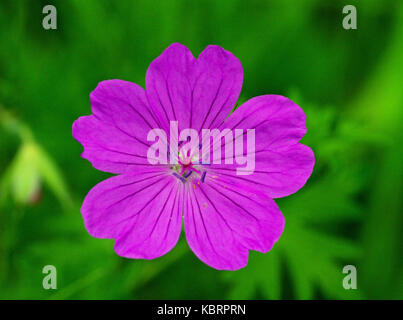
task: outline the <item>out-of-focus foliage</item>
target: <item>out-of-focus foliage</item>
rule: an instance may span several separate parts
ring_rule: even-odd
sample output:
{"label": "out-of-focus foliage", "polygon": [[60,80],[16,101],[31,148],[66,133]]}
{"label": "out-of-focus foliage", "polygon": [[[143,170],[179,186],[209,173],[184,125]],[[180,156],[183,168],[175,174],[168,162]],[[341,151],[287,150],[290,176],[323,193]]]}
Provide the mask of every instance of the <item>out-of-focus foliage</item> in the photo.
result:
{"label": "out-of-focus foliage", "polygon": [[[353,298],[403,299],[402,209],[403,153],[401,146],[403,115],[403,3],[399,1],[354,1],[358,14],[358,30],[343,30],[342,23],[344,2],[312,0],[302,1],[225,0],[219,1],[98,1],[94,0],[40,1],[1,1],[0,11],[0,298],[87,299],[101,298],[120,299],[157,298],[161,299],[278,298]],[[75,119],[90,112],[88,94],[101,80],[118,78],[135,82],[143,86],[147,65],[175,40],[184,44],[196,55],[208,44],[217,44],[239,56],[244,68],[244,85],[240,101],[259,95],[273,93],[287,95],[306,111],[308,132],[302,141],[315,150],[316,165],[312,176],[304,188],[294,195],[276,200],[286,218],[286,229],[278,242],[268,254],[251,252],[248,267],[235,272],[217,271],[206,266],[195,257],[187,245],[183,234],[177,246],[165,256],[152,261],[136,261],[118,257],[113,250],[113,241],[92,238],[85,230],[79,210],[81,202],[90,188],[110,175],[96,170],[79,156],[83,148],[71,137],[71,125]],[[42,7],[53,3],[58,11],[58,30],[42,29]],[[48,264],[56,266],[58,273],[58,290],[42,289],[42,268]],[[358,274],[358,290],[344,290],[342,269],[346,264],[356,265]]]}

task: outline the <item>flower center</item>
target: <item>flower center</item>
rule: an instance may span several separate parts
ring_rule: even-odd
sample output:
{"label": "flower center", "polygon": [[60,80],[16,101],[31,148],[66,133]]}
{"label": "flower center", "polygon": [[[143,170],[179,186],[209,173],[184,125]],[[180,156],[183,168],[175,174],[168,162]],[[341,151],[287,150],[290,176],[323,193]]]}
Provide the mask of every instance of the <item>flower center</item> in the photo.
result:
{"label": "flower center", "polygon": [[206,171],[203,171],[200,165],[193,163],[191,158],[180,153],[178,159],[178,164],[170,167],[173,175],[184,183],[191,180],[194,185],[199,184],[204,182],[206,175]]}

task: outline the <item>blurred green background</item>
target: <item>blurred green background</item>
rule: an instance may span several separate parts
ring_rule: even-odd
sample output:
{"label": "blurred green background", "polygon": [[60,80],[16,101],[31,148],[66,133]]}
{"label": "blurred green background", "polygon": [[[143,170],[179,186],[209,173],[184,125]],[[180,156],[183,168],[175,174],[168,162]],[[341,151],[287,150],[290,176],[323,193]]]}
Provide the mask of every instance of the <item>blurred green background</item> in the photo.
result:
{"label": "blurred green background", "polygon": [[[403,55],[403,1],[330,1],[316,0],[294,1],[221,0],[199,1],[84,1],[74,0],[52,1],[2,1],[0,8],[0,299],[280,299],[362,299],[403,299],[402,221]],[[294,195],[277,201],[286,219],[285,232],[269,254],[251,252],[248,267],[236,272],[217,271],[204,265],[188,248],[183,233],[179,243],[168,255],[152,261],[131,260],[118,257],[113,250],[113,240],[94,239],[85,230],[79,209],[83,199],[91,187],[111,175],[96,170],[80,156],[83,147],[71,137],[73,120],[90,113],[89,94],[101,80],[118,78],[144,85],[145,72],[150,62],[172,42],[183,42],[196,56],[209,44],[217,44],[232,52],[241,60],[244,70],[244,83],[240,102],[261,94],[283,94],[295,101],[306,111],[308,132],[302,141],[313,148],[317,159],[314,173],[304,188]],[[58,30],[42,29],[42,8],[47,4],[55,4],[58,15]],[[342,7],[354,3],[358,13],[358,30],[342,29]],[[358,290],[344,290],[342,268],[349,263],[357,267]],[[58,290],[44,290],[42,268],[46,265],[57,266]]]}

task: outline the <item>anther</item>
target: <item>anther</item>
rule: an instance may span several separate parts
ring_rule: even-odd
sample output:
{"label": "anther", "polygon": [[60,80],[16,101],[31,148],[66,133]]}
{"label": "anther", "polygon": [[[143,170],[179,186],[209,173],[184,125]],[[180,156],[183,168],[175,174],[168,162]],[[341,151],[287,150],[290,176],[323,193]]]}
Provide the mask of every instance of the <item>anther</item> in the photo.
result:
{"label": "anther", "polygon": [[207,172],[205,170],[202,174],[201,178],[201,182],[205,183],[204,182],[205,178]]}
{"label": "anther", "polygon": [[173,172],[173,175],[184,183],[186,182],[185,178],[184,178],[175,172]]}

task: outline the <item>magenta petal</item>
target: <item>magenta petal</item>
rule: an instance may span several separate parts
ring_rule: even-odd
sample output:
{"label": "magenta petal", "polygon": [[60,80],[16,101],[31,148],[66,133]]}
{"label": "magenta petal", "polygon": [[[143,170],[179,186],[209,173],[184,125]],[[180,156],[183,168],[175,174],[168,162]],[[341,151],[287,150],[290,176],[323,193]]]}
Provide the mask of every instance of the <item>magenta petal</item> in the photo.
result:
{"label": "magenta petal", "polygon": [[269,149],[274,150],[297,143],[306,134],[306,117],[304,112],[297,104],[285,97],[277,95],[264,95],[250,99],[243,104],[232,114],[228,118],[222,126],[222,128],[239,129],[255,129],[256,137],[256,151]]}
{"label": "magenta petal", "polygon": [[169,121],[179,120],[179,130],[188,127],[190,113],[190,107],[192,103],[192,98],[191,94],[194,83],[195,76],[196,60],[188,49],[184,46],[178,43],[174,43],[167,48],[163,53],[150,64],[146,74],[146,90],[148,99],[152,108],[158,112],[160,121],[162,128],[169,132]]}
{"label": "magenta petal", "polygon": [[190,128],[198,130],[202,128],[218,127],[228,115],[237,100],[241,90],[243,77],[242,65],[234,55],[218,46],[208,46],[199,56],[196,61],[191,52],[183,45],[176,43],[170,46],[156,59],[151,63],[146,76],[146,86],[147,96],[153,109],[157,110],[164,129],[168,128],[169,121],[178,119],[179,129]]}
{"label": "magenta petal", "polygon": [[146,140],[148,131],[158,127],[155,116],[150,109],[143,89],[134,83],[120,80],[108,80],[100,83],[90,96],[93,115],[81,117],[73,123],[73,137],[83,145],[84,149],[82,156],[90,161],[96,169],[114,173],[123,173],[129,170],[135,170],[137,166],[142,165],[149,166],[147,159],[147,150],[151,143]]}
{"label": "magenta petal", "polygon": [[150,129],[158,128],[160,125],[156,119],[157,111],[151,109],[147,100],[144,89],[137,85],[131,82],[119,80],[107,80],[99,83],[95,90],[90,95],[91,105],[94,115],[99,119],[114,126],[125,135],[130,136],[139,141],[146,142],[147,135]]}
{"label": "magenta petal", "polygon": [[134,174],[130,173],[113,177],[101,182],[92,189],[85,199],[81,210],[86,228],[91,235],[98,238],[115,238],[115,251],[122,257],[152,259],[160,256],[171,250],[177,242],[181,231],[183,192],[183,184],[164,171],[154,169]]}
{"label": "magenta petal", "polygon": [[233,187],[224,176],[214,181],[198,184],[195,188],[188,186],[185,202],[185,228],[187,240],[190,247],[197,257],[210,266],[222,270],[236,270],[246,266],[248,259],[248,250],[256,250],[262,252],[268,252],[279,238],[284,228],[284,219],[275,202],[254,188],[250,189],[248,185],[241,187]]}
{"label": "magenta petal", "polygon": [[279,198],[287,196],[296,192],[305,185],[312,172],[314,164],[314,155],[312,150],[308,147],[299,143],[281,149],[273,150],[263,150],[256,153],[255,168],[252,174],[248,175],[237,175],[236,170],[242,167],[236,164],[232,165],[212,165],[210,169],[211,174],[228,179],[228,182],[240,188],[249,186],[257,188],[271,198]]}
{"label": "magenta petal", "polygon": [[[255,167],[250,175],[237,175],[235,170],[241,167],[235,163],[231,165],[223,164],[210,166],[217,176],[223,175],[237,185],[249,184],[258,188],[270,197],[275,198],[283,197],[296,192],[306,183],[312,172],[315,160],[312,150],[306,146],[298,143],[306,132],[305,115],[302,109],[292,101],[284,97],[275,95],[267,95],[253,98],[242,105],[225,121],[221,128],[244,129],[255,129]],[[243,154],[247,154],[245,142]]]}
{"label": "magenta petal", "polygon": [[115,126],[109,123],[100,120],[93,115],[89,116],[84,116],[75,121],[73,125],[73,137],[83,145],[84,149],[82,157],[90,161],[96,169],[113,173],[123,173],[129,171],[135,171],[152,166],[147,161],[147,154],[148,144],[139,141],[128,135],[123,133]]}
{"label": "magenta petal", "polygon": [[218,128],[230,113],[238,98],[242,87],[243,77],[243,70],[240,61],[230,52],[216,45],[209,45],[199,56],[197,62],[197,79],[193,91],[192,119],[189,126],[197,130],[208,128]]}

